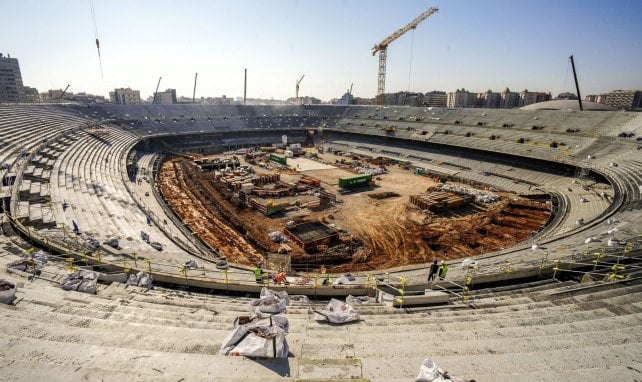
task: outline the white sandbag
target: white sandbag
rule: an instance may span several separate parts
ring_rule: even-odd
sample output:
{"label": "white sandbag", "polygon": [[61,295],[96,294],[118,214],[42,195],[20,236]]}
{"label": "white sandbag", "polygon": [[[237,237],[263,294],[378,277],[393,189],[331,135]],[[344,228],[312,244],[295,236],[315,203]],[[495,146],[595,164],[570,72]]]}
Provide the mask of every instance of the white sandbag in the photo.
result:
{"label": "white sandbag", "polygon": [[418,375],[414,382],[470,382],[466,380],[455,376],[448,375],[448,373],[438,366],[435,362],[430,359],[425,359],[422,364]]}
{"label": "white sandbag", "polygon": [[153,286],[153,277],[145,272],[141,271],[135,275],[131,273],[127,281],[127,285],[137,286],[142,288],[151,289]]}
{"label": "white sandbag", "polygon": [[368,304],[376,303],[376,298],[368,296],[356,296],[348,295],[346,298],[346,303],[351,305],[355,305]]}
{"label": "white sandbag", "polygon": [[317,314],[317,320],[325,320],[332,323],[345,323],[360,320],[360,315],[356,312],[352,306],[339,300],[333,298],[329,302],[324,309],[319,311],[315,311]]}
{"label": "white sandbag", "polygon": [[243,325],[237,325],[235,328],[223,341],[220,352],[221,355],[234,355],[252,357],[274,357],[274,349],[276,343],[276,357],[287,357],[289,352],[289,348],[285,337],[289,329],[289,324],[287,318],[283,316],[272,316],[271,318],[257,319],[254,317],[251,322]]}
{"label": "white sandbag", "polygon": [[96,272],[85,270],[79,270],[70,274],[69,274],[62,279],[60,283],[62,290],[68,290],[76,291],[93,294],[96,293],[98,276]]}
{"label": "white sandbag", "polygon": [[442,376],[445,372],[435,363],[430,359],[425,359],[422,364],[420,368],[419,373],[414,382],[445,382],[446,380]]}
{"label": "white sandbag", "polygon": [[277,330],[273,331],[261,332],[257,333],[251,332],[245,337],[233,348],[229,352],[230,355],[244,356],[249,357],[264,357],[268,358],[272,357],[281,358],[287,358],[289,351],[289,347],[285,338],[285,334]]}
{"label": "white sandbag", "polygon": [[263,287],[260,294],[260,298],[252,300],[249,304],[250,312],[262,317],[272,314],[276,314],[284,312],[289,304],[289,297],[286,291],[280,291],[276,292]]}
{"label": "white sandbag", "polygon": [[10,304],[15,298],[17,290],[17,285],[13,282],[4,279],[0,279],[0,303],[5,304]]}
{"label": "white sandbag", "polygon": [[333,285],[341,285],[350,284],[350,280],[346,277],[344,276],[340,276],[333,281]]}
{"label": "white sandbag", "polygon": [[467,258],[462,261],[461,267],[465,270],[469,268],[473,268],[477,266],[478,264],[478,262],[469,258]]}

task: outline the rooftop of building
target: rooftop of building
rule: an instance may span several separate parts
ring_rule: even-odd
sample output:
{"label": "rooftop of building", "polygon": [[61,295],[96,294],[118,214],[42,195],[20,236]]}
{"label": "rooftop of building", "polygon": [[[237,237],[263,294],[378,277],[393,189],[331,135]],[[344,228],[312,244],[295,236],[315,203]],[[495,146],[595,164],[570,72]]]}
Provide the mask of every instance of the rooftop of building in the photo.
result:
{"label": "rooftop of building", "polygon": [[[577,100],[557,99],[555,100],[536,103],[525,106],[520,109],[524,110],[580,110],[579,106],[579,102]],[[582,101],[583,109],[589,111],[613,111],[618,110],[610,106],[594,102]]]}

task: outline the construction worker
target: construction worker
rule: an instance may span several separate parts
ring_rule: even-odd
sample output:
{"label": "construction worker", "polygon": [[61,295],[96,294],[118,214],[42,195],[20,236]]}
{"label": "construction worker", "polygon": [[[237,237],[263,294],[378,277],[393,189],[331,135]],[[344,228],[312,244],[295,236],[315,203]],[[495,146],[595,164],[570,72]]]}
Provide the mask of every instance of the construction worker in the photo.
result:
{"label": "construction worker", "polygon": [[435,258],[432,264],[431,264],[429,272],[428,279],[429,282],[434,280],[436,274],[437,274],[439,270],[439,266],[437,258],[436,260]]}
{"label": "construction worker", "polygon": [[289,285],[289,283],[286,277],[286,273],[282,271],[280,272],[274,277],[274,281],[278,284],[282,283],[286,285]]}
{"label": "construction worker", "polygon": [[263,271],[261,267],[261,264],[259,263],[254,270],[255,277],[256,283],[262,284],[263,282]]}
{"label": "construction worker", "polygon": [[442,260],[440,264],[439,272],[439,276],[440,280],[444,280],[446,277],[448,270],[448,268],[444,261]]}

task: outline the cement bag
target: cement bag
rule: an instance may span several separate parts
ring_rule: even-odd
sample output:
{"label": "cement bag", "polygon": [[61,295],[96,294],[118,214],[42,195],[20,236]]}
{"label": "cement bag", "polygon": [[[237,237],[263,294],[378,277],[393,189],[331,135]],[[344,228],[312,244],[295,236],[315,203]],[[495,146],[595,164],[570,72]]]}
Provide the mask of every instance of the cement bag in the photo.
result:
{"label": "cement bag", "polygon": [[153,285],[153,280],[152,276],[140,270],[136,275],[132,274],[128,277],[127,284],[144,288],[151,289]]}
{"label": "cement bag", "polygon": [[345,276],[341,276],[341,277],[336,278],[333,283],[333,285],[341,285],[350,284],[350,280],[346,277]]}
{"label": "cement bag", "polygon": [[414,382],[470,382],[466,380],[458,377],[448,375],[448,373],[439,367],[435,362],[430,359],[425,359],[422,364],[418,375]]}
{"label": "cement bag", "polygon": [[[258,319],[255,315],[248,324],[238,325],[238,319],[235,323],[235,328],[223,341],[221,348],[221,354],[225,355],[245,336],[253,329],[260,327],[270,327],[270,318]],[[282,329],[286,334],[289,330],[289,323],[286,317],[276,315],[271,317],[273,326],[277,326]]]}
{"label": "cement bag", "polygon": [[272,327],[269,318],[256,320],[255,318],[249,323],[242,325],[237,325],[231,333],[224,339],[221,347],[220,354],[225,355],[236,355],[252,357],[274,357],[274,342],[276,342],[276,353],[277,357],[288,357],[289,349],[285,336],[289,329],[289,324],[287,318],[283,316],[272,316]]}
{"label": "cement bag", "polygon": [[442,376],[446,373],[439,366],[430,359],[425,359],[422,364],[418,375],[414,382],[447,382],[447,380]]}
{"label": "cement bag", "polygon": [[320,320],[325,320],[332,323],[345,323],[360,320],[360,315],[354,310],[352,306],[339,300],[333,298],[329,302],[324,309],[319,311],[314,312],[321,316]]}
{"label": "cement bag", "polygon": [[17,290],[16,284],[8,280],[0,279],[0,303],[5,304],[10,304],[15,298]]}
{"label": "cement bag", "polygon": [[97,287],[97,283],[98,277],[96,272],[85,270],[79,270],[68,275],[64,277],[61,281],[60,285],[63,290],[72,290],[86,293],[95,294]]}
{"label": "cement bag", "polygon": [[289,302],[289,298],[287,292],[285,291],[274,292],[265,287],[261,289],[260,298],[250,301],[250,312],[256,314],[260,317],[263,317],[267,315],[281,313],[285,311]]}
{"label": "cement bag", "polygon": [[240,356],[269,358],[273,357],[280,358],[287,358],[289,352],[289,348],[283,331],[277,327],[262,327],[250,332],[234,347],[229,352],[230,355],[235,355]]}
{"label": "cement bag", "polygon": [[282,300],[286,300],[287,304],[289,304],[289,296],[287,292],[288,291],[275,291],[271,290],[266,287],[263,287],[260,293],[260,297],[276,296],[280,299]]}

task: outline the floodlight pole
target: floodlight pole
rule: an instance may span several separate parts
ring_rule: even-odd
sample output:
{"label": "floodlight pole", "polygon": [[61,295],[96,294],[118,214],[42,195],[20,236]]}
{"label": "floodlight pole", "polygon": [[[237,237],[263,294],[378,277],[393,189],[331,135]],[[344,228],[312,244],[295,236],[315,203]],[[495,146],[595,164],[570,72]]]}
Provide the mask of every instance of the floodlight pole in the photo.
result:
{"label": "floodlight pole", "polygon": [[193,92],[193,98],[192,102],[194,105],[195,101],[195,97],[196,85],[197,81],[198,73],[196,73],[195,76]]}
{"label": "floodlight pole", "polygon": [[579,86],[575,68],[573,55],[571,55],[570,58],[573,72],[576,89],[578,98],[580,111],[584,110],[583,109]]}
{"label": "floodlight pole", "polygon": [[243,102],[244,106],[246,104],[247,86],[247,69],[244,69],[244,93]]}

